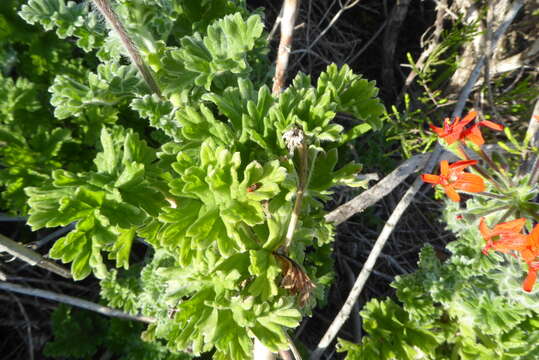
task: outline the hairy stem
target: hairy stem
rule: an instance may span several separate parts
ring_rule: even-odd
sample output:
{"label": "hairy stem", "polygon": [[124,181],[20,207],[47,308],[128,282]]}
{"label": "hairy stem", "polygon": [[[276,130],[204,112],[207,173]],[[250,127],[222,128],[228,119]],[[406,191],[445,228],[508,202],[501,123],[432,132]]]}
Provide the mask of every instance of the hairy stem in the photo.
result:
{"label": "hairy stem", "polygon": [[111,7],[108,0],[93,0],[94,3],[99,11],[104,17],[110,26],[118,35],[132,62],[137,68],[145,81],[151,90],[161,98],[161,92],[151,72],[144,62],[140,53],[129,36],[125,28],[116,14]]}

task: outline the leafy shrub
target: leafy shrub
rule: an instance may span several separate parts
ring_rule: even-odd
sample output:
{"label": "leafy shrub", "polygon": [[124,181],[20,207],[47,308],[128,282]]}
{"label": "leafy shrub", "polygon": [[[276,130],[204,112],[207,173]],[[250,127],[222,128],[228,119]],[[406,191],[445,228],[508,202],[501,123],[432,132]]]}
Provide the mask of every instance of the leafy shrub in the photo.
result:
{"label": "leafy shrub", "polygon": [[[282,95],[272,96],[268,83],[272,72],[267,58],[268,48],[260,11],[248,12],[243,1],[203,1],[199,3],[176,0],[117,1],[114,10],[160,89],[142,80],[134,65],[125,65],[122,40],[99,21],[97,13],[85,4],[53,0],[30,0],[18,13],[28,22],[55,31],[60,38],[74,39],[82,51],[97,55],[99,62],[95,68],[81,70],[77,77],[57,71],[49,89],[54,113],[50,126],[56,130],[61,120],[74,125],[79,145],[97,146],[92,166],[71,166],[59,162],[48,168],[41,180],[22,184],[30,206],[28,222],[33,230],[76,223],[74,230],[54,243],[49,256],[70,264],[74,279],[81,280],[92,273],[101,280],[102,296],[112,305],[156,319],[143,333],[143,338],[153,344],[162,344],[172,352],[188,351],[195,355],[215,350],[214,359],[249,359],[255,337],[273,351],[289,347],[285,331],[297,326],[302,316],[309,315],[316,302],[324,302],[325,291],[331,280],[331,246],[334,226],[323,222],[323,205],[335,185],[366,186],[357,176],[362,166],[352,163],[337,166],[339,148],[364,133],[380,127],[384,108],[377,97],[376,86],[344,66],[329,65],[314,84],[308,75],[298,74]],[[132,268],[130,257],[134,243],[141,241],[151,248],[146,259]],[[357,123],[349,131],[333,121],[338,111],[355,116]],[[74,132],[60,129],[49,132],[67,140]],[[59,150],[61,141],[51,140]]]}

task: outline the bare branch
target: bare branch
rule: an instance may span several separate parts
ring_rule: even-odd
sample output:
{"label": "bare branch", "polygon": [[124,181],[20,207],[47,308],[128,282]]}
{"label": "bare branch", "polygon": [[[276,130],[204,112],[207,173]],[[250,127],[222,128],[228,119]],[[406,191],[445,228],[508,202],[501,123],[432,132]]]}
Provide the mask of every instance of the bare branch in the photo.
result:
{"label": "bare branch", "polygon": [[298,12],[299,4],[299,0],[284,0],[281,21],[281,34],[277,58],[275,74],[273,81],[273,86],[272,93],[276,95],[280,94],[284,87],[286,71],[293,40],[293,35],[294,27]]}
{"label": "bare branch", "polygon": [[0,235],[0,252],[6,252],[12,255],[33,266],[38,266],[65,278],[71,278],[71,274],[70,271],[50,260],[43,258],[40,254],[13,240],[1,234]]}
{"label": "bare branch", "polygon": [[85,300],[66,295],[60,294],[45,290],[30,288],[11,283],[10,282],[0,281],[0,289],[17,293],[38,297],[71,305],[77,307],[96,312],[107,316],[120,318],[148,323],[154,323],[155,319],[149,317],[132,315],[119,310],[104,306]]}
{"label": "bare branch", "polygon": [[384,49],[384,53],[382,57],[383,64],[381,77],[384,82],[384,86],[389,89],[393,89],[394,79],[394,58],[399,32],[406,17],[409,5],[411,0],[403,0],[397,1],[392,11],[386,27],[383,41]]}
{"label": "bare branch", "polygon": [[428,154],[419,154],[407,160],[375,185],[351,200],[332,211],[325,216],[325,220],[332,223],[339,224],[345,221],[355,214],[363,211],[390,193],[410,175],[423,168],[427,160]]}

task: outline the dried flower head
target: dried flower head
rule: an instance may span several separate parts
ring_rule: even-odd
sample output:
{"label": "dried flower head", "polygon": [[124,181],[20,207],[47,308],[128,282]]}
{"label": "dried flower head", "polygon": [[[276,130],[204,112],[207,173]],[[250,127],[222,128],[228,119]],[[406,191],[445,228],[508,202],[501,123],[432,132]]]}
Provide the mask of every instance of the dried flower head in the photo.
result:
{"label": "dried flower head", "polygon": [[302,144],[304,140],[304,135],[303,131],[299,128],[295,127],[285,132],[282,137],[291,155],[293,154],[295,149],[300,147]]}
{"label": "dried flower head", "polygon": [[310,297],[310,293],[316,286],[310,279],[306,273],[292,260],[286,256],[274,253],[274,255],[279,262],[283,275],[280,286],[285,289],[289,290],[293,294],[298,296],[300,306],[304,306]]}

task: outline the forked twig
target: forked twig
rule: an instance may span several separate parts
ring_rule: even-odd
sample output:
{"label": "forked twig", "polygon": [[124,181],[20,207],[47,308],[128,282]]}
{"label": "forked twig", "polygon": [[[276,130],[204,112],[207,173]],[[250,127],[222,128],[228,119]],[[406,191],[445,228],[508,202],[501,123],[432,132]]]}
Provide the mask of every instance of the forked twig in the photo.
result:
{"label": "forked twig", "polygon": [[[348,10],[358,4],[360,0],[349,0],[343,5],[341,2],[341,7],[337,13],[333,17],[328,24],[308,46],[307,48],[299,51],[305,53],[310,53],[310,51],[318,42],[334,25],[344,12]],[[305,55],[301,55],[297,60],[294,66],[302,60]]]}
{"label": "forked twig", "polygon": [[37,266],[52,272],[65,278],[72,278],[70,271],[50,260],[43,258],[39,253],[1,234],[0,235],[0,252],[6,252],[12,255],[33,266]]}
{"label": "forked twig", "polygon": [[[318,360],[323,353],[335,337],[340,329],[348,318],[350,313],[375,265],[376,261],[393,230],[406,209],[410,204],[423,183],[422,179],[418,177],[399,202],[383,228],[374,245],[345,303],[324,335],[315,350],[311,355],[310,360]],[[485,57],[482,57],[476,65],[469,79],[460,94],[458,102],[453,112],[452,117],[460,116],[473,87],[477,80],[485,62]],[[499,39],[513,20],[523,4],[521,0],[516,0],[511,9],[505,17],[503,22],[494,34],[491,45],[492,47],[496,47]],[[430,172],[434,166],[442,152],[442,147],[437,144],[425,167],[425,172]]]}
{"label": "forked twig", "polygon": [[410,175],[418,171],[423,168],[427,160],[428,154],[419,154],[407,160],[372,187],[329,213],[325,217],[325,221],[333,223],[337,225],[345,221],[355,214],[363,211],[390,193]]}
{"label": "forked twig", "polygon": [[25,320],[26,324],[27,331],[28,345],[29,358],[30,360],[34,360],[34,349],[32,331],[32,327],[31,322],[25,309],[21,302],[14,294],[10,293],[9,292],[10,297],[16,302]]}

